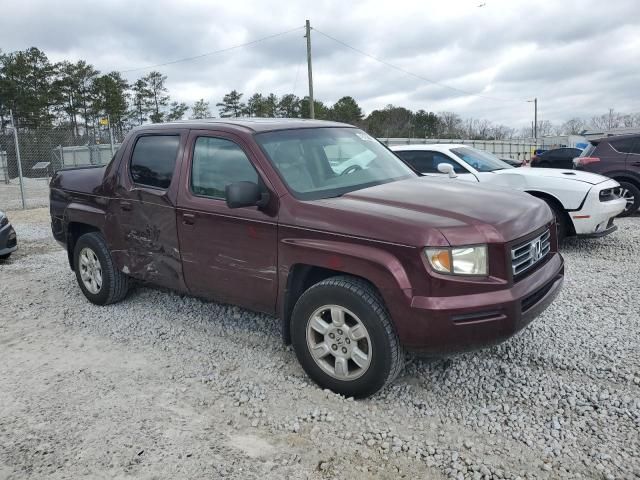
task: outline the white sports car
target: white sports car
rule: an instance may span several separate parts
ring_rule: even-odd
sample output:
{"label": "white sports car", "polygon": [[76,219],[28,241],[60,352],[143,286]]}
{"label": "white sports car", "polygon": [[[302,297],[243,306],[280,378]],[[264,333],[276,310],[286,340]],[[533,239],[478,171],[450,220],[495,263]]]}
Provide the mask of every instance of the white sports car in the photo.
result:
{"label": "white sports car", "polygon": [[462,144],[435,144],[431,145],[404,145],[390,147],[394,152],[417,171],[426,175],[446,177],[475,182],[484,182],[498,186],[509,187],[529,193],[544,200],[554,212],[558,226],[558,239],[573,235],[589,237],[606,235],[618,229],[614,224],[614,218],[624,210],[626,201],[618,195],[619,184],[614,180],[599,175],[581,171],[544,168],[513,167],[487,152],[481,151]]}

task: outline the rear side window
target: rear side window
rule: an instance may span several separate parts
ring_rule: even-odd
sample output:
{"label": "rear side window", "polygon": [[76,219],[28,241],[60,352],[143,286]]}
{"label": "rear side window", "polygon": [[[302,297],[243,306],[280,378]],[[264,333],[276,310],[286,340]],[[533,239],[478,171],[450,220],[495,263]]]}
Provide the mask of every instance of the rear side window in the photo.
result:
{"label": "rear side window", "polygon": [[626,139],[614,140],[610,141],[610,145],[617,151],[621,153],[634,153],[634,143],[636,143],[636,138],[627,138]]}
{"label": "rear side window", "polygon": [[565,148],[567,149],[563,149],[562,154],[563,157],[568,159],[572,159],[580,155],[581,151],[579,149],[569,148]]}
{"label": "rear side window", "polygon": [[587,147],[586,146],[582,152],[581,152],[579,156],[582,157],[588,157],[592,155],[596,149],[598,144],[596,143],[589,143]]}
{"label": "rear side window", "polygon": [[130,170],[133,181],[137,184],[163,189],[167,189],[170,185],[173,174],[180,141],[180,137],[176,135],[157,135],[152,136],[142,136],[136,142],[131,160]]}
{"label": "rear side window", "polygon": [[201,137],[196,140],[194,149],[191,176],[191,189],[194,194],[214,198],[225,199],[225,187],[232,183],[240,181],[247,181],[258,183],[258,174],[242,149],[235,143],[226,139],[207,137]]}

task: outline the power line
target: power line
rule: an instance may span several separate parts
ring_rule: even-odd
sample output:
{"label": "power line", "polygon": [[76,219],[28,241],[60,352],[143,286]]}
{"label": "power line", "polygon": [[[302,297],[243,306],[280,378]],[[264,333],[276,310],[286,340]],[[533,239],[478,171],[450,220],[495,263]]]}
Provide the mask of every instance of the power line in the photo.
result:
{"label": "power line", "polygon": [[144,70],[190,61],[199,59],[205,57],[226,52],[236,49],[254,45],[261,42],[285,35],[304,28],[304,26],[299,26],[292,29],[267,36],[241,44],[193,56],[189,57],[186,57],[158,64],[123,70],[119,70],[120,73],[127,73]]}
{"label": "power line", "polygon": [[454,91],[466,96],[472,96],[492,100],[508,102],[523,102],[524,100],[509,98],[505,98],[495,97],[468,91],[439,82],[425,77],[410,71],[391,63],[381,59],[369,53],[363,51],[315,28],[313,28],[314,31],[335,42],[360,54],[376,61],[388,67],[431,84],[439,86]]}

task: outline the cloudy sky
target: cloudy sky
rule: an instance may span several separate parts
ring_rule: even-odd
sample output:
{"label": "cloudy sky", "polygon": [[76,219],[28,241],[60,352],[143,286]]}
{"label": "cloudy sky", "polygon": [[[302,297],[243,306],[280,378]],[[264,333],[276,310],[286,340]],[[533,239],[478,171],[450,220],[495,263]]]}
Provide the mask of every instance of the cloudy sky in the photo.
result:
{"label": "cloudy sky", "polygon": [[[307,94],[305,23],[310,18],[312,26],[314,84],[315,98],[330,103],[345,95],[353,95],[367,113],[390,103],[414,109],[455,112],[465,117],[483,118],[517,127],[531,124],[533,107],[526,99],[539,98],[539,118],[559,122],[575,116],[589,117],[613,109],[626,113],[640,111],[640,2],[636,0],[441,0],[391,1],[301,0],[219,1],[207,0],[165,0],[143,1],[119,0],[19,0],[4,2],[0,19],[0,49],[7,51],[36,46],[44,50],[52,61],[85,59],[102,71],[121,70],[130,81],[151,71],[146,67],[239,45],[299,27],[294,31],[241,48],[155,68],[166,74],[172,99],[190,103],[202,97],[214,104],[228,91]],[[378,61],[327,37],[323,33],[382,61]]]}

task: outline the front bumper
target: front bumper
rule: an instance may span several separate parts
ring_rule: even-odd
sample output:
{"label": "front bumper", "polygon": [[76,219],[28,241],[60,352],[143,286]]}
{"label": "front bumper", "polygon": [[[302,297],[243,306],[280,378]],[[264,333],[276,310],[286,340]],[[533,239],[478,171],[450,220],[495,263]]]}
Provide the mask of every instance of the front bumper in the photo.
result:
{"label": "front bumper", "polygon": [[1,228],[0,229],[0,256],[9,254],[17,250],[17,239],[15,231],[10,223]]}
{"label": "front bumper", "polygon": [[597,237],[607,235],[618,229],[614,224],[614,218],[623,211],[626,205],[626,201],[622,198],[618,198],[606,201],[600,201],[600,192],[606,189],[619,187],[618,183],[613,180],[608,180],[592,187],[588,193],[580,210],[568,212],[574,227],[575,232],[577,236],[588,237]]}
{"label": "front bumper", "polygon": [[445,354],[472,350],[497,344],[507,339],[524,328],[548,306],[558,295],[564,280],[564,263],[561,255],[554,251],[545,264],[509,288],[482,294],[445,297],[413,297],[410,307],[401,322],[396,321],[399,337],[405,348],[430,354]]}

